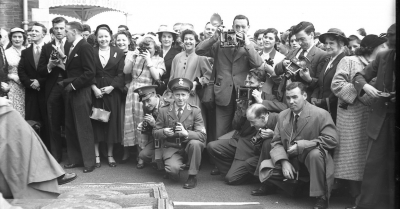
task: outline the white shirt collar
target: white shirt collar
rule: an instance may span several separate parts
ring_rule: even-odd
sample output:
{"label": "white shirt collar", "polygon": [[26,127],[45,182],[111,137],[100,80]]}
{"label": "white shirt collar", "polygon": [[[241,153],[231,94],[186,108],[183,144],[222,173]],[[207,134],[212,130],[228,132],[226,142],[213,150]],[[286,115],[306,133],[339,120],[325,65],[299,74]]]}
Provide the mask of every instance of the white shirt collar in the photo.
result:
{"label": "white shirt collar", "polygon": [[[61,45],[60,44],[60,40],[56,39],[55,40],[56,47],[57,46]],[[66,40],[66,38],[65,36],[62,40],[61,38],[61,43],[65,44]]]}
{"label": "white shirt collar", "polygon": [[181,109],[184,110],[187,104],[185,102],[185,105],[181,107],[178,107],[175,103],[175,111],[177,112],[179,108],[183,108]]}
{"label": "white shirt collar", "polygon": [[36,49],[37,46],[43,47],[44,46],[44,42],[42,40],[42,42],[38,44],[34,43],[33,42],[33,47]]}
{"label": "white shirt collar", "polygon": [[300,118],[300,116],[302,112],[302,111],[297,114],[296,113],[292,112],[294,117],[297,115],[299,116]]}
{"label": "white shirt collar", "polygon": [[83,39],[81,36],[77,36],[74,42],[73,43],[73,47],[75,47],[78,43],[79,41]]}

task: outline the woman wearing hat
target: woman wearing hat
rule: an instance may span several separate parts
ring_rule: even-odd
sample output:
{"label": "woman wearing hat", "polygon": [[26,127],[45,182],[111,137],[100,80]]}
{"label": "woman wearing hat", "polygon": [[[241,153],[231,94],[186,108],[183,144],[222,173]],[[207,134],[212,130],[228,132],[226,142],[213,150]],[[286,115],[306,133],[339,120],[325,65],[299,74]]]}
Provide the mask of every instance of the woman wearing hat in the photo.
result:
{"label": "woman wearing hat", "polygon": [[96,83],[92,85],[93,95],[92,103],[94,107],[104,109],[111,112],[108,122],[101,122],[96,120],[92,120],[95,143],[96,167],[100,167],[99,146],[99,142],[106,142],[108,147],[108,163],[110,167],[116,167],[116,163],[113,157],[113,151],[114,143],[121,143],[122,139],[122,127],[121,102],[122,93],[124,85],[123,75],[124,61],[125,53],[117,47],[111,45],[112,37],[112,32],[108,25],[103,24],[98,26],[95,31],[96,43],[96,47],[94,48],[95,56],[96,75],[95,76]]}
{"label": "woman wearing hat", "polygon": [[164,25],[161,25],[157,33],[158,34],[158,38],[161,43],[161,51],[159,55],[161,57],[164,59],[165,69],[165,73],[161,76],[161,80],[163,81],[165,85],[156,89],[156,93],[162,96],[164,92],[167,88],[166,84],[167,85],[169,81],[172,63],[173,60],[177,54],[181,52],[181,50],[176,49],[173,45],[176,41],[178,35],[180,35],[173,30]]}
{"label": "woman wearing hat", "polygon": [[340,142],[335,150],[334,156],[335,168],[335,178],[340,179],[347,180],[350,186],[350,191],[355,199],[360,193],[360,186],[362,181],[368,146],[368,137],[366,133],[366,128],[369,112],[369,100],[367,94],[362,97],[357,97],[357,92],[352,82],[352,80],[356,73],[362,71],[370,62],[374,60],[379,52],[386,50],[385,39],[374,35],[368,35],[360,42],[360,48],[356,49],[355,56],[348,56],[343,58],[339,63],[335,74],[332,80],[331,88],[333,93],[338,97],[337,119],[336,124],[338,131],[339,129]]}
{"label": "woman wearing hat", "polygon": [[[132,55],[125,58],[125,63],[124,72],[127,76],[129,74],[133,77],[129,87],[126,99],[125,114],[124,135],[123,144],[125,147],[124,155],[122,160],[126,161],[129,157],[128,147],[138,145],[138,149],[143,149],[147,143],[147,138],[142,136],[141,132],[137,130],[137,125],[141,122],[143,122],[143,113],[142,102],[139,101],[139,95],[133,91],[142,86],[152,85],[155,81],[160,79],[165,72],[164,60],[159,55],[161,48],[157,43],[158,41],[155,37],[149,34],[147,34],[138,40],[138,49],[135,50]],[[138,158],[138,165],[144,164],[142,160]],[[141,53],[139,48],[144,49]]]}
{"label": "woman wearing hat", "polygon": [[334,122],[336,121],[337,102],[337,98],[330,89],[333,76],[335,75],[337,66],[340,61],[345,55],[344,51],[348,41],[344,33],[340,29],[332,28],[326,33],[322,34],[319,38],[320,42],[324,44],[327,52],[327,57],[323,66],[319,73],[318,77],[318,81],[314,87],[313,86],[314,90],[311,96],[311,103],[328,111],[331,115]]}
{"label": "woman wearing hat", "polygon": [[16,110],[25,118],[25,89],[19,79],[18,72],[18,66],[21,56],[21,51],[26,48],[24,47],[26,40],[25,30],[19,28],[12,28],[9,34],[9,39],[12,44],[12,46],[5,51],[5,56],[8,63],[8,73],[9,85],[10,89],[8,94],[9,98],[12,102],[12,107]]}

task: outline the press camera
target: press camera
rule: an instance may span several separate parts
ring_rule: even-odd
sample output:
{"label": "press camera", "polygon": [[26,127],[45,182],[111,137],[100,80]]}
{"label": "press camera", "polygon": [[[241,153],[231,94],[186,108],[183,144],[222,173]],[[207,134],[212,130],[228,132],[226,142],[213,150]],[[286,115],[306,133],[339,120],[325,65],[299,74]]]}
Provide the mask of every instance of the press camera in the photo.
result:
{"label": "press camera", "polygon": [[58,60],[59,51],[58,53],[58,51],[53,49],[50,56],[51,58],[51,60]]}
{"label": "press camera", "polygon": [[263,142],[263,138],[261,136],[261,130],[262,130],[264,129],[259,129],[256,135],[251,138],[250,142],[251,142],[253,146],[257,146],[261,144]]}
{"label": "press camera", "polygon": [[228,48],[239,47],[243,47],[245,44],[243,40],[241,40],[237,39],[236,33],[234,30],[230,29],[229,29],[221,32],[220,39],[220,44],[221,48]]}
{"label": "press camera", "polygon": [[142,122],[142,126],[141,133],[144,134],[152,134],[153,127],[145,120]]}
{"label": "press camera", "polygon": [[237,91],[237,99],[240,100],[248,101],[252,101],[253,104],[256,103],[255,99],[252,95],[253,90],[258,89],[257,87],[254,87],[240,86]]}
{"label": "press camera", "polygon": [[301,60],[295,57],[291,59],[290,58],[290,63],[286,68],[287,70],[284,75],[287,79],[291,79],[298,71],[304,69],[302,68],[306,68],[306,66],[308,59],[306,57],[302,57]]}

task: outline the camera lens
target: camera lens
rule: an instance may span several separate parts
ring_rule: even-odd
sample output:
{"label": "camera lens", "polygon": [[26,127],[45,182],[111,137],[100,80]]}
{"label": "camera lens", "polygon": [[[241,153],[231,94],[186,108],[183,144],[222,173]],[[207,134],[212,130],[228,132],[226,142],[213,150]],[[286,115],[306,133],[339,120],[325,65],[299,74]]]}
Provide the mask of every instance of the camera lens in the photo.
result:
{"label": "camera lens", "polygon": [[233,41],[233,37],[232,36],[228,36],[227,39],[229,41]]}

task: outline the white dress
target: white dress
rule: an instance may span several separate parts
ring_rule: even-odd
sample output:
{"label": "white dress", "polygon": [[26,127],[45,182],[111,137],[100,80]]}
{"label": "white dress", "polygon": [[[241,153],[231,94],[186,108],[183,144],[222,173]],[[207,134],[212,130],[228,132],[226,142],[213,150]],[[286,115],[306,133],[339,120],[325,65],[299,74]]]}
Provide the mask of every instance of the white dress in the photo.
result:
{"label": "white dress", "polygon": [[[14,109],[18,111],[22,116],[24,119],[25,117],[25,88],[20,81],[16,82],[14,80],[10,80],[9,84],[10,86],[10,90],[8,94],[9,99],[12,101],[12,105]],[[18,66],[21,56],[21,51],[12,46],[9,49],[5,50],[5,55],[9,66],[8,69],[8,74],[13,74],[18,76]],[[23,50],[23,48],[20,49]]]}

